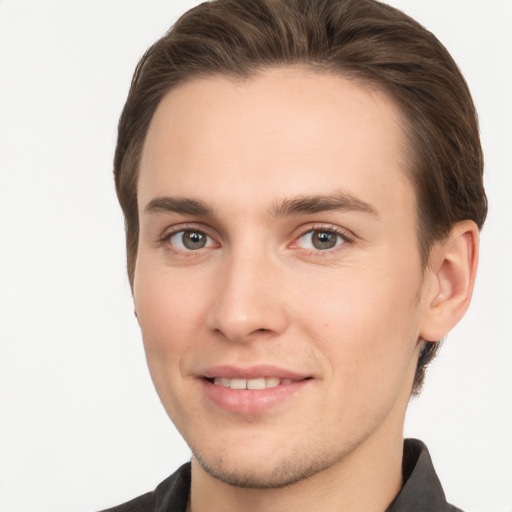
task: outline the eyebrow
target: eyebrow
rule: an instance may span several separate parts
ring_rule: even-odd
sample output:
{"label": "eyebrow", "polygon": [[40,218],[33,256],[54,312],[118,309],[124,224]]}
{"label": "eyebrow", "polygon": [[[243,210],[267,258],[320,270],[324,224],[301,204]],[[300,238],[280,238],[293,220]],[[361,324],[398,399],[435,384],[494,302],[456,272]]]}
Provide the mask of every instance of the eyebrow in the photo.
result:
{"label": "eyebrow", "polygon": [[322,195],[300,196],[296,198],[285,200],[271,208],[270,213],[272,217],[278,217],[317,213],[330,210],[363,212],[378,217],[378,213],[376,209],[368,203],[348,193],[341,192],[330,195]]}
{"label": "eyebrow", "polygon": [[[338,193],[331,195],[321,195],[301,196],[294,198],[286,199],[281,202],[274,205],[270,210],[270,215],[275,218],[306,214],[318,213],[324,211],[334,210],[343,211],[356,211],[370,214],[374,216],[378,216],[376,209],[368,203],[348,193]],[[164,196],[155,198],[148,203],[143,211],[147,214],[155,214],[169,212],[188,215],[210,217],[215,217],[215,212],[208,204],[203,201],[189,198],[182,198],[176,197]]]}
{"label": "eyebrow", "polygon": [[164,197],[158,197],[150,201],[145,207],[144,212],[148,214],[155,214],[169,212],[181,214],[186,214],[196,216],[214,217],[214,210],[203,201],[187,198],[179,198],[166,196]]}

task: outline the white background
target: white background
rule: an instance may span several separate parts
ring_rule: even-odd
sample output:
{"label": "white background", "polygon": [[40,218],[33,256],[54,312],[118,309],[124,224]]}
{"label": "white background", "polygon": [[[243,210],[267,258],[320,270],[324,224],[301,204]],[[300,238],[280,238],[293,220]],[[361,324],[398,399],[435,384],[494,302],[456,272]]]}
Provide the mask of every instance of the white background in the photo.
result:
{"label": "white background", "polygon": [[[125,273],[123,223],[114,192],[111,170],[117,122],[136,62],[146,48],[168,28],[179,14],[197,2],[181,0],[0,0],[0,402],[0,511],[5,512],[84,512],[114,505],[151,489],[190,456],[161,407],[149,379]],[[434,32],[452,53],[468,79],[480,114],[490,212],[482,237],[481,265],[473,303],[466,318],[450,335],[436,363],[432,366],[423,395],[411,404],[405,433],[426,440],[449,500],[470,512],[512,512],[512,241],[512,208],[510,201],[512,182],[512,0],[395,0],[390,3],[404,9]]]}

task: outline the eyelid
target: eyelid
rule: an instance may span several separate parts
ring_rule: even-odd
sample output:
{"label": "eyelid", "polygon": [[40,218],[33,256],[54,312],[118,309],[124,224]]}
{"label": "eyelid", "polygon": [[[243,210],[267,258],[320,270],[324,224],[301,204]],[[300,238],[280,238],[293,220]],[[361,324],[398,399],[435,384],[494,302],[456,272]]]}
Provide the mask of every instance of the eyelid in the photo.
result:
{"label": "eyelid", "polygon": [[[345,228],[333,224],[319,223],[313,223],[306,226],[302,226],[296,230],[293,236],[293,241],[290,245],[291,248],[308,250],[312,252],[321,253],[326,253],[333,252],[345,245],[353,242],[356,237],[354,234]],[[303,236],[315,231],[324,231],[333,233],[341,237],[345,242],[331,249],[321,250],[305,249],[297,245],[297,243]]]}
{"label": "eyelid", "polygon": [[169,243],[171,238],[181,232],[192,231],[201,232],[214,242],[211,246],[206,247],[202,249],[211,249],[211,247],[220,246],[216,236],[212,234],[211,229],[204,225],[196,223],[183,223],[181,224],[174,225],[165,229],[162,235],[158,238],[156,242],[158,246],[164,245],[166,249],[170,250],[176,253],[183,254],[196,253],[201,251],[201,249],[184,251]]}
{"label": "eyelid", "polygon": [[[347,229],[337,225],[325,223],[309,223],[296,229],[292,235],[292,242],[287,246],[293,249],[299,249],[308,250],[300,247],[297,243],[299,239],[314,231],[322,231],[331,232],[341,237],[345,242],[331,249],[321,250],[310,250],[311,252],[320,253],[329,253],[334,252],[347,244],[351,243],[358,237]],[[198,253],[202,250],[193,251],[183,251],[173,246],[169,242],[170,238],[183,231],[197,231],[203,233],[213,241],[213,247],[218,247],[221,245],[218,240],[218,236],[212,233],[212,229],[205,225],[200,223],[183,223],[171,226],[165,229],[162,234],[156,241],[157,246],[163,245],[169,250],[182,254]],[[204,248],[209,250],[212,246]]]}

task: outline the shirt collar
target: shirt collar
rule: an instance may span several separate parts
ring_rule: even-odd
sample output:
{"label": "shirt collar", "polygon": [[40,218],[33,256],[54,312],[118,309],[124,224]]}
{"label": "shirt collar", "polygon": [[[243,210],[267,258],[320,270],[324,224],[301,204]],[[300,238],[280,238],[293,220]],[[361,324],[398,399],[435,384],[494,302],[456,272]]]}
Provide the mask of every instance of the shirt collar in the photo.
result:
{"label": "shirt collar", "polygon": [[442,487],[433,466],[431,458],[427,448],[424,443],[416,439],[407,439],[404,443],[403,466],[403,472],[404,484],[400,492],[388,508],[386,512],[401,512],[421,510],[423,512],[442,512],[447,511],[454,512],[458,510],[447,503]]}

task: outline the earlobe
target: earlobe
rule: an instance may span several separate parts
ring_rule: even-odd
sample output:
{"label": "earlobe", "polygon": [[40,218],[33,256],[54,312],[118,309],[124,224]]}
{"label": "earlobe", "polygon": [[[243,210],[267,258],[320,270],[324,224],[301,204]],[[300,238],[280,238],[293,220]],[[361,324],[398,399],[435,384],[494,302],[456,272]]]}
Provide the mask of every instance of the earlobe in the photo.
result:
{"label": "earlobe", "polygon": [[473,290],[478,262],[479,242],[479,229],[473,221],[465,220],[454,225],[449,235],[433,247],[428,271],[431,285],[427,292],[424,318],[420,335],[425,341],[437,341],[445,337],[464,315],[469,306]]}

